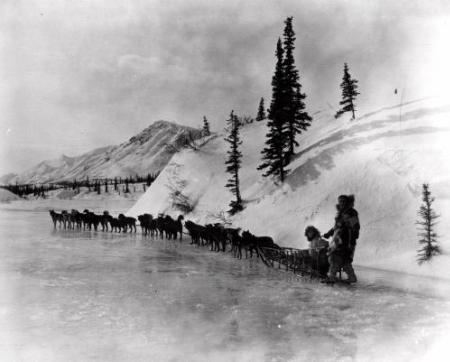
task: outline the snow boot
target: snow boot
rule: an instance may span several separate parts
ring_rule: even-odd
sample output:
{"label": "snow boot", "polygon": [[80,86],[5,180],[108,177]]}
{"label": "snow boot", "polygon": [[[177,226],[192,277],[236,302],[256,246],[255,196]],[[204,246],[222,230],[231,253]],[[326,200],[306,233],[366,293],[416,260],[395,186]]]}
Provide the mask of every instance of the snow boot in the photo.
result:
{"label": "snow boot", "polygon": [[357,278],[355,274],[354,270],[351,264],[346,264],[348,265],[344,265],[343,268],[344,271],[347,275],[347,279],[342,281],[344,281],[349,284],[351,283],[355,283],[357,282]]}
{"label": "snow boot", "polygon": [[357,279],[355,275],[351,276],[353,277],[348,277],[348,278],[343,280],[343,282],[350,284],[358,282],[357,281]]}
{"label": "snow boot", "polygon": [[335,281],[336,282],[335,278],[329,277],[323,279],[322,278],[321,283],[329,284],[330,285],[334,285]]}

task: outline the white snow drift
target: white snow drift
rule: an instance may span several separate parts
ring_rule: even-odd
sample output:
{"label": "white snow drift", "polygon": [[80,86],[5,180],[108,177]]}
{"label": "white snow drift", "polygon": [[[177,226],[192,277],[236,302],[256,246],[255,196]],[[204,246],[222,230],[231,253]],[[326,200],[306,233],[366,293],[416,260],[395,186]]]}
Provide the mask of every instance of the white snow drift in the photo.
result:
{"label": "white snow drift", "polygon": [[11,201],[20,200],[20,197],[13,193],[5,189],[0,189],[0,203],[7,203]]}
{"label": "white snow drift", "polygon": [[[385,108],[360,116],[353,122],[344,116],[338,120],[327,114],[317,114],[311,128],[299,138],[300,144],[297,155],[289,167],[290,173],[284,185],[275,185],[272,180],[263,178],[256,169],[260,161],[267,128],[264,122],[247,125],[242,131],[243,166],[241,170],[241,188],[246,210],[232,218],[227,218],[234,226],[249,230],[257,235],[271,235],[279,245],[303,248],[307,246],[302,230],[311,223],[324,232],[333,225],[336,199],[339,194],[354,194],[362,228],[357,250],[355,263],[370,266],[450,278],[448,254],[450,227],[450,201],[449,130],[450,104],[438,99],[426,99]],[[176,183],[185,185],[182,191],[195,207],[194,211],[185,217],[202,223],[222,221],[233,195],[224,186],[228,177],[224,164],[227,146],[221,135],[197,151],[187,150],[175,155],[156,181],[127,214],[135,216],[143,212],[176,214],[181,213],[172,208],[167,186]],[[429,183],[432,193],[436,197],[435,208],[441,216],[437,229],[444,255],[437,257],[433,262],[419,267],[415,260],[418,245],[415,221],[420,204],[422,183]]]}

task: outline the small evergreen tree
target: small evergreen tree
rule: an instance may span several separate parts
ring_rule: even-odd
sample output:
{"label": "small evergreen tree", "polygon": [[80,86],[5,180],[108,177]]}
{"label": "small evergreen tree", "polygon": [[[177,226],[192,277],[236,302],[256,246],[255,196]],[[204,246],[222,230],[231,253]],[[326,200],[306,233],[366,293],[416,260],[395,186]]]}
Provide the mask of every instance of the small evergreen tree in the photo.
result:
{"label": "small evergreen tree", "polygon": [[114,179],[114,190],[117,191],[118,191],[118,181],[116,176]]}
{"label": "small evergreen tree", "polygon": [[435,231],[436,219],[439,217],[432,208],[432,204],[435,199],[431,195],[428,184],[423,184],[422,195],[422,199],[423,203],[420,207],[418,214],[421,219],[415,222],[419,227],[419,232],[418,236],[420,237],[419,243],[424,246],[418,252],[418,263],[420,264],[431,259],[435,255],[440,254],[440,249],[437,243],[437,235]]}
{"label": "small evergreen tree", "polygon": [[203,136],[209,136],[210,134],[210,126],[208,121],[205,115],[203,118],[203,131],[202,129]]}
{"label": "small evergreen tree", "polygon": [[358,81],[356,79],[352,79],[349,70],[347,63],[344,63],[344,73],[343,80],[340,86],[342,90],[342,99],[339,104],[343,106],[336,114],[335,117],[336,118],[340,117],[343,113],[352,111],[352,119],[355,119],[355,102],[356,96],[360,94],[357,90],[358,86],[357,85]]}
{"label": "small evergreen tree", "polygon": [[127,193],[130,193],[129,186],[129,181],[128,176],[125,180],[125,191],[123,192]]}
{"label": "small evergreen tree", "polygon": [[108,179],[106,179],[104,184],[105,190],[104,189],[105,193],[106,193],[110,192],[108,190]]}
{"label": "small evergreen tree", "polygon": [[256,119],[257,122],[261,121],[265,119],[266,119],[266,115],[264,105],[264,98],[261,98],[259,105],[257,114]]}
{"label": "small evergreen tree", "polygon": [[266,169],[263,177],[273,176],[284,182],[285,177],[288,172],[285,168],[285,150],[288,145],[288,134],[286,131],[285,123],[287,117],[286,112],[285,81],[283,65],[283,51],[281,39],[278,39],[276,54],[277,60],[274,75],[272,79],[272,98],[269,112],[267,125],[269,130],[266,136],[266,146],[261,153],[263,163],[256,169],[261,170]]}
{"label": "small evergreen tree", "polygon": [[225,162],[226,166],[226,171],[231,174],[231,176],[224,187],[229,188],[233,195],[235,195],[236,199],[231,201],[229,205],[231,208],[228,212],[233,215],[243,209],[240,191],[239,174],[239,170],[241,167],[241,162],[242,154],[239,150],[239,147],[242,143],[239,136],[240,123],[238,118],[232,110],[230,117],[227,121],[227,127],[226,129],[229,133],[225,140],[230,146],[230,148],[227,152],[228,157]]}

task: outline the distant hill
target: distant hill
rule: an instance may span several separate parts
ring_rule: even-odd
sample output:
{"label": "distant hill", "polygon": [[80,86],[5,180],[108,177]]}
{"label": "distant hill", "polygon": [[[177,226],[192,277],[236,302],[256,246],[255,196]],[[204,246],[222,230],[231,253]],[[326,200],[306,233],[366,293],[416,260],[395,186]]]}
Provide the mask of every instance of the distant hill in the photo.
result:
{"label": "distant hill", "polygon": [[71,157],[64,155],[56,159],[43,161],[32,168],[18,175],[10,174],[2,176],[0,182],[4,184],[19,183],[40,183],[67,180],[91,178],[101,178],[124,177],[132,175],[144,175],[161,171],[167,164],[175,153],[181,148],[187,136],[191,135],[192,139],[199,139],[202,135],[200,130],[161,120],[152,124],[141,132],[120,145],[99,148],[75,157]]}
{"label": "distant hill", "polygon": [[4,175],[0,177],[0,184],[7,184],[11,183],[11,180],[14,180],[18,175],[14,173],[11,173]]}

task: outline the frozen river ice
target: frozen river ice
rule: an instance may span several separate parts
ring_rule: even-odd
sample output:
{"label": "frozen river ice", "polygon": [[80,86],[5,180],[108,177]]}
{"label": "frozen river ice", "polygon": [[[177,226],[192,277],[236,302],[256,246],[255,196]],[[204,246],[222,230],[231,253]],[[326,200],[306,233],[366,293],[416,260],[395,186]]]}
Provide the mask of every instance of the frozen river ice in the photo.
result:
{"label": "frozen river ice", "polygon": [[448,350],[445,341],[450,315],[450,306],[444,282],[439,293],[427,288],[435,282],[358,268],[361,281],[356,287],[335,286],[331,287],[268,268],[255,260],[239,261],[228,255],[191,247],[186,240],[182,244],[144,237],[139,234],[119,234],[54,230],[47,211],[0,209],[0,361],[78,361],[91,360],[114,361],[398,361],[435,360]]}

